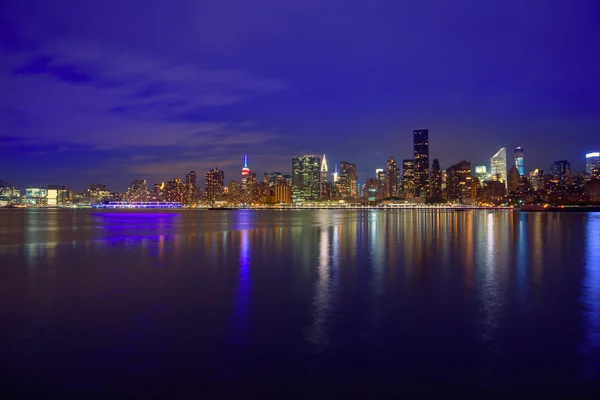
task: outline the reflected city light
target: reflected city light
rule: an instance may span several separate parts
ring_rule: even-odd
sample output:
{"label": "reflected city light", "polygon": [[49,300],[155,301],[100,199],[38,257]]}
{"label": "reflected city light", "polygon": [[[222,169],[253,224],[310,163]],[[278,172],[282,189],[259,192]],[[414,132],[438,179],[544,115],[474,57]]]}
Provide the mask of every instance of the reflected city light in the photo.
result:
{"label": "reflected city light", "polygon": [[250,230],[243,230],[239,232],[240,236],[240,245],[239,268],[238,283],[235,295],[233,309],[233,327],[231,333],[231,340],[238,345],[246,343],[249,324],[249,318],[251,286],[250,277]]}

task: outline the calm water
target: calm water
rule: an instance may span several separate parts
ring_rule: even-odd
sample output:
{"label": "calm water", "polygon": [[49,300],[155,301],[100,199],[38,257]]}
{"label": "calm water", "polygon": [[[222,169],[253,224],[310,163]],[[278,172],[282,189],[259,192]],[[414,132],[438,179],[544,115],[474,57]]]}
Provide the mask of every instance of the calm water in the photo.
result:
{"label": "calm water", "polygon": [[340,396],[370,397],[398,393],[460,393],[486,398],[531,392],[592,397],[600,388],[600,214],[398,211],[193,211],[136,213],[57,210],[0,210],[0,364],[6,387],[26,394],[105,395],[110,393],[152,395],[195,394],[204,398],[272,393],[291,394],[313,398]]}

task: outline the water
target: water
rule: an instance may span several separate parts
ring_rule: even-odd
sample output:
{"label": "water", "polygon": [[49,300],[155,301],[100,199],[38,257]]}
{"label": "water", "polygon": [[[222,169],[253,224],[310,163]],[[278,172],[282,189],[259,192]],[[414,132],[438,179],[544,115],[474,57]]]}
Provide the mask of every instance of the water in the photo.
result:
{"label": "water", "polygon": [[5,387],[24,395],[103,396],[109,395],[222,397],[279,394],[292,398],[370,397],[397,394],[459,394],[481,398],[504,398],[508,395],[540,394],[591,398],[600,392],[600,214],[413,211],[246,211],[100,212],[89,210],[0,210],[0,365]]}

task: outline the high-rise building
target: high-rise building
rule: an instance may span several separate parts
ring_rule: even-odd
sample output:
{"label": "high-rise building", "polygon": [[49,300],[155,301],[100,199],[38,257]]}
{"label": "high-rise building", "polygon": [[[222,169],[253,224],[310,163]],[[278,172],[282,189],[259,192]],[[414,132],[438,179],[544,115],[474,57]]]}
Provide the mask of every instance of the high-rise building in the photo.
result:
{"label": "high-rise building", "polygon": [[518,169],[519,168],[515,165],[510,168],[510,169],[508,173],[507,184],[508,192],[511,193],[516,193],[518,189],[520,180],[520,175]]}
{"label": "high-rise building", "polygon": [[351,163],[346,161],[340,161],[340,180],[339,187],[342,198],[359,198],[358,189],[358,181],[356,168],[356,164]]}
{"label": "high-rise building", "polygon": [[[85,197],[88,204],[99,204],[105,201],[109,200],[111,193],[106,184],[88,184],[88,188],[84,192]],[[145,181],[133,181],[129,189],[139,190],[138,196],[143,197],[145,188],[144,190]],[[132,193],[128,191],[128,193]]]}
{"label": "high-rise building", "polygon": [[272,201],[275,203],[289,203],[292,201],[292,197],[291,190],[290,186],[284,183],[279,183],[273,186],[273,196]]}
{"label": "high-rise building", "polygon": [[199,192],[197,182],[197,175],[195,171],[190,171],[186,176],[186,196],[185,203],[188,205],[194,205],[198,203],[199,197]]}
{"label": "high-rise building", "polygon": [[524,152],[523,148],[520,146],[515,148],[514,153],[514,161],[520,176],[524,176],[525,175],[524,168]]}
{"label": "high-rise building", "polygon": [[378,184],[378,190],[377,197],[381,199],[385,197],[386,195],[386,172],[382,169],[376,169],[375,174],[376,172],[376,177]]}
{"label": "high-rise building", "polygon": [[367,198],[367,201],[373,202],[377,199],[378,189],[378,180],[374,178],[368,178],[365,183],[363,187],[364,193],[363,192],[363,197]]}
{"label": "high-rise building", "polygon": [[507,178],[507,165],[506,148],[501,148],[491,158],[491,175],[500,175],[501,182],[505,183]]}
{"label": "high-rise building", "polygon": [[389,198],[398,196],[398,191],[399,171],[395,160],[393,156],[389,156],[391,157],[387,161],[387,170],[385,188],[386,186],[386,197],[390,197]]}
{"label": "high-rise building", "polygon": [[320,193],[320,197],[322,200],[326,200],[330,199],[331,195],[331,189],[328,184],[329,179],[328,178],[328,168],[325,154],[324,153],[321,161],[320,174],[320,186],[321,184]]}
{"label": "high-rise building", "polygon": [[[586,154],[586,174],[590,175],[594,175],[594,171],[599,171],[600,169],[600,152],[594,152]],[[596,172],[596,176],[600,173]]]}
{"label": "high-rise building", "polygon": [[223,196],[224,192],[224,172],[218,168],[214,168],[207,172],[205,176],[205,189],[206,199],[209,204],[214,204],[219,198]]}
{"label": "high-rise building", "polygon": [[292,157],[292,201],[295,203],[299,203],[319,200],[320,194],[320,174],[321,160],[319,155],[304,155],[300,156]]}
{"label": "high-rise building", "polygon": [[184,204],[186,201],[187,190],[187,186],[180,178],[176,177],[173,180],[165,182],[165,197],[167,201],[172,202],[178,202]]}
{"label": "high-rise building", "polygon": [[415,197],[425,198],[429,196],[430,191],[429,184],[429,170],[430,166],[429,161],[429,150],[428,129],[422,129],[420,130],[414,130],[413,134],[414,150],[414,183],[415,187],[414,192]]}
{"label": "high-rise building", "polygon": [[540,187],[540,179],[543,174],[543,170],[535,169],[535,170],[529,173],[529,178],[531,186],[534,191],[536,191],[541,188]]}
{"label": "high-rise building", "polygon": [[437,158],[433,160],[431,171],[430,184],[431,191],[430,196],[437,199],[441,198],[442,190],[442,175],[439,161]]}
{"label": "high-rise building", "polygon": [[414,160],[410,159],[404,159],[403,162],[403,175],[402,179],[403,187],[402,185],[403,198],[407,200],[413,199],[415,196],[415,164]]}
{"label": "high-rise building", "polygon": [[465,204],[469,204],[473,203],[472,190],[471,163],[463,160],[457,164],[452,166],[447,169],[448,180],[447,184],[448,200],[457,200]]}

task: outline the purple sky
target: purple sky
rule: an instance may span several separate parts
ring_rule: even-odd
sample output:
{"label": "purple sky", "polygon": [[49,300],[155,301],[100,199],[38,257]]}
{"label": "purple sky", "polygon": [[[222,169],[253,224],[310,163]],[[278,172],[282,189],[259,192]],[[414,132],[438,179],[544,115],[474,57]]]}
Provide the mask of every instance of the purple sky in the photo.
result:
{"label": "purple sky", "polygon": [[249,155],[251,169],[259,174],[267,171],[291,172],[291,156],[303,153],[326,153],[330,166],[343,159],[356,163],[362,180],[370,176],[393,154],[399,160],[412,157],[412,129],[429,128],[431,158],[439,158],[443,169],[463,159],[485,165],[498,147],[525,147],[525,171],[562,159],[570,160],[575,171],[584,170],[584,153],[600,150],[600,82],[598,46],[600,42],[600,3],[596,1],[510,1],[444,1],[214,0],[152,1],[8,0],[0,4],[0,179],[22,186],[66,183],[78,190],[93,182],[106,182],[112,190],[123,191],[131,179],[142,178],[152,183],[183,176],[192,168],[200,174],[216,166],[225,170],[227,180],[238,179],[244,152]]}

